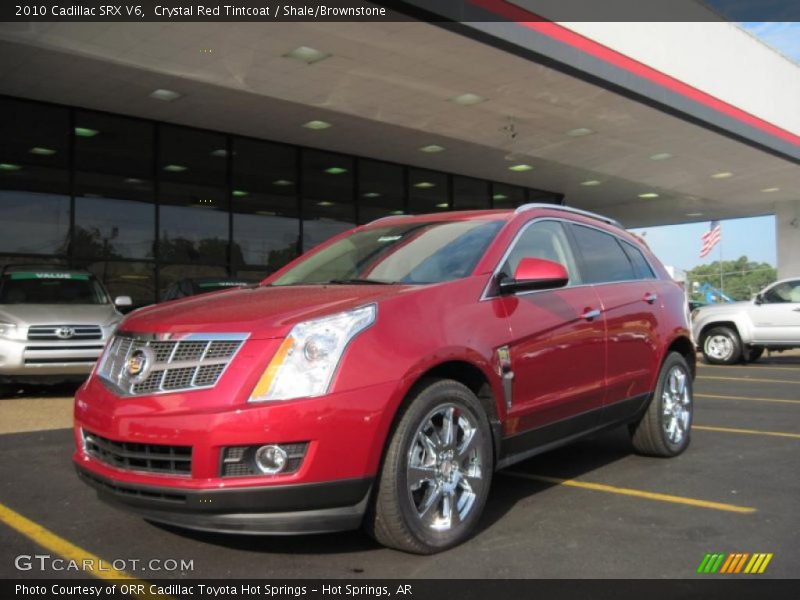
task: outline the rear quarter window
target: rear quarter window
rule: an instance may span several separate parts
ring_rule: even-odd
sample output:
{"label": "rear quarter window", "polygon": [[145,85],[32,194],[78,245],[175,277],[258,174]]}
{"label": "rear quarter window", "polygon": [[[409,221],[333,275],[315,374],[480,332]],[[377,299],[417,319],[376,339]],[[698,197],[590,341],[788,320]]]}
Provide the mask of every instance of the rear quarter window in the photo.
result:
{"label": "rear quarter window", "polygon": [[632,244],[624,241],[622,243],[623,248],[634,267],[636,274],[639,279],[654,279],[656,276],[652,268],[641,251]]}

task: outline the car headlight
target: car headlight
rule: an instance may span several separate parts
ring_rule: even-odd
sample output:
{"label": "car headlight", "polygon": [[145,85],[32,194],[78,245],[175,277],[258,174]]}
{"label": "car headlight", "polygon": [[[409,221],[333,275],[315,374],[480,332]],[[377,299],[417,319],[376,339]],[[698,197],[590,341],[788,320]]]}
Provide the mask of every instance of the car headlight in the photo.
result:
{"label": "car headlight", "polygon": [[20,332],[17,324],[0,322],[0,338],[7,339],[18,339],[18,337]]}
{"label": "car headlight", "polygon": [[364,307],[322,318],[296,324],[282,343],[262,375],[251,394],[249,401],[253,402],[291,399],[316,396],[327,393],[343,353],[352,340],[376,320],[376,305],[369,305]]}

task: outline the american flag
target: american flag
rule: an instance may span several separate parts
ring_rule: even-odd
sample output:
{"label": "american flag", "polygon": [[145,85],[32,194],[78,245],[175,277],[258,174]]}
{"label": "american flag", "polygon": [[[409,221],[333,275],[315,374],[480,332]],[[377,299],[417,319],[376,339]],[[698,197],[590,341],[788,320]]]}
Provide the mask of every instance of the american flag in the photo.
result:
{"label": "american flag", "polygon": [[708,255],[717,243],[718,244],[721,240],[721,227],[719,221],[715,220],[710,223],[709,230],[703,233],[701,237],[702,246],[700,253],[700,259]]}

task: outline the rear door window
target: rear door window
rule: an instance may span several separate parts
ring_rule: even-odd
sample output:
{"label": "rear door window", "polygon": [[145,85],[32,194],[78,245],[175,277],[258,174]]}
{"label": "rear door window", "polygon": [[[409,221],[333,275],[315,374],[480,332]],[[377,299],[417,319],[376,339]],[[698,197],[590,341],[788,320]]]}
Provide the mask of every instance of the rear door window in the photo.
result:
{"label": "rear door window", "polygon": [[593,228],[572,224],[572,228],[578,248],[583,260],[583,279],[585,283],[603,283],[621,281],[628,281],[637,279],[633,265],[616,237]]}

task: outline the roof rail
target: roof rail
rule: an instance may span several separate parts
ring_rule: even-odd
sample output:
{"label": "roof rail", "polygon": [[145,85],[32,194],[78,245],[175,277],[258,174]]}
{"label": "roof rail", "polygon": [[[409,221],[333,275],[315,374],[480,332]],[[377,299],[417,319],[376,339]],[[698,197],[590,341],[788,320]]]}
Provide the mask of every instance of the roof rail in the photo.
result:
{"label": "roof rail", "polygon": [[400,214],[396,215],[390,215],[378,218],[365,224],[367,225],[371,225],[378,222],[390,219],[399,218],[404,218],[416,216],[409,214]]}
{"label": "roof rail", "polygon": [[580,215],[601,221],[619,228],[624,229],[624,226],[618,221],[614,219],[588,211],[568,206],[543,203],[527,203],[516,208],[515,213],[517,214],[534,209],[548,209],[567,212]]}

